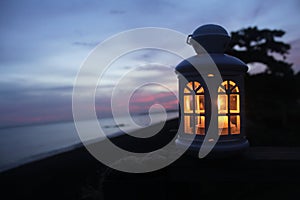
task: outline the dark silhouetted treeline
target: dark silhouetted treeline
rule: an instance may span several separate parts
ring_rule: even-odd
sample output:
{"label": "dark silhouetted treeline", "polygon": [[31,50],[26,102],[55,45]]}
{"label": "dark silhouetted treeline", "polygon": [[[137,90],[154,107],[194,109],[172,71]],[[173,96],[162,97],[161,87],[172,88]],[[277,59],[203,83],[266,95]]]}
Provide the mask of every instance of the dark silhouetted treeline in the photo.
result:
{"label": "dark silhouetted treeline", "polygon": [[247,63],[260,63],[266,66],[265,71],[259,74],[251,75],[247,74],[245,80],[246,100],[247,136],[252,146],[268,145],[279,146],[299,146],[300,144],[300,92],[300,73],[295,74],[290,63],[285,61],[291,47],[290,45],[275,39],[283,36],[285,32],[281,30],[274,30],[264,29],[260,30],[256,27],[250,27],[231,33],[232,39],[227,52],[229,54],[237,57]]}

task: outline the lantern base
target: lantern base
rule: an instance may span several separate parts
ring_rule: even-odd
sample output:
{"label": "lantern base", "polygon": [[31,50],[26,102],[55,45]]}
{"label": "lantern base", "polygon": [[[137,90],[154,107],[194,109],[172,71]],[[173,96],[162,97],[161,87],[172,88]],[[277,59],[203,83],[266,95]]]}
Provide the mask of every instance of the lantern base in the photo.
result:
{"label": "lantern base", "polygon": [[[249,146],[249,141],[245,138],[238,138],[240,139],[230,140],[224,140],[220,139],[215,145],[211,151],[209,152],[208,157],[228,157],[238,155],[243,153],[247,150]],[[202,146],[203,142],[203,140],[196,139],[191,143],[188,139],[182,138],[179,137],[175,142],[178,147],[188,148],[187,153],[193,155],[198,156],[199,151]],[[209,149],[212,147],[209,145],[206,147],[205,146],[202,148],[207,148]]]}

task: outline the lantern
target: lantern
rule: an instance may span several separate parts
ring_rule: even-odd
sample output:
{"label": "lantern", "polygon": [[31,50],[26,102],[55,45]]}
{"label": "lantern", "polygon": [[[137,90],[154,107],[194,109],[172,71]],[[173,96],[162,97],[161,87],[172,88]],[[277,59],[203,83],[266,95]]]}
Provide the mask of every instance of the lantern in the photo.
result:
{"label": "lantern", "polygon": [[[245,135],[244,91],[244,76],[248,69],[247,65],[237,58],[224,54],[225,50],[230,38],[226,30],[222,26],[210,24],[198,27],[192,34],[188,36],[187,42],[192,45],[195,50],[197,55],[183,61],[176,67],[176,71],[179,81],[179,95],[180,115],[181,125],[179,128],[179,135],[176,141],[176,145],[183,146],[190,145],[189,150],[198,152],[202,144],[207,133],[210,120],[215,120],[218,127],[217,131],[219,136],[217,141],[213,147],[212,152],[223,153],[239,153],[246,149],[249,145]],[[197,70],[206,70],[208,66],[204,63],[208,54],[215,64],[221,76],[222,80],[214,91],[209,91],[207,85],[204,80],[204,76],[210,80],[214,80],[216,74],[208,72],[200,75]],[[217,114],[216,117],[212,118],[212,109],[215,109]],[[192,64],[188,60],[192,60],[196,65]],[[215,140],[211,137],[210,141]],[[215,95],[209,94],[213,92]],[[200,49],[199,45],[203,46]],[[209,97],[214,96],[214,98]]]}

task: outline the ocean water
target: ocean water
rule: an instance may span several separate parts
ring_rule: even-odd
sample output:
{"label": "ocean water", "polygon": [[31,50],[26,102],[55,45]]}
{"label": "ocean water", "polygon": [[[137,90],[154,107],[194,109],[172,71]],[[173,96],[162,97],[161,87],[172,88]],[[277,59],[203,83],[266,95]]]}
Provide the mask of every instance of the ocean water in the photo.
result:
{"label": "ocean water", "polygon": [[[74,122],[57,123],[41,125],[23,126],[22,127],[6,128],[0,129],[0,172],[22,165],[29,162],[45,158],[49,156],[53,155],[74,149],[82,145],[82,143],[76,130]],[[128,118],[121,118],[123,117],[117,119],[117,123],[111,118],[100,119],[99,122],[104,132],[108,136],[112,136],[115,134],[120,133],[121,129],[126,132],[135,130],[139,127],[132,126],[128,121]],[[154,124],[159,122],[164,121],[164,115],[160,113],[154,113],[150,119],[148,115],[141,115],[131,116],[134,122],[141,127],[147,127],[150,123]],[[170,119],[178,117],[178,112],[167,112],[167,119]],[[86,139],[95,140],[100,140],[105,138],[97,134],[96,134],[90,136]],[[88,128],[93,121],[80,121],[81,124]]]}

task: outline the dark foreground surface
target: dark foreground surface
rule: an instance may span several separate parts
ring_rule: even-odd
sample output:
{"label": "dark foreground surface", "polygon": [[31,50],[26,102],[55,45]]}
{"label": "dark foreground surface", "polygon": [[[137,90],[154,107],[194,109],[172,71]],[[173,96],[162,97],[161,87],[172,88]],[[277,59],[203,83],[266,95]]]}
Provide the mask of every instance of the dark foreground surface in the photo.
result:
{"label": "dark foreground surface", "polygon": [[[144,174],[132,174],[115,171],[103,165],[91,156],[84,147],[57,155],[4,172],[0,174],[1,199],[215,199],[219,198],[226,199],[268,199],[273,198],[298,199],[300,195],[300,148],[251,147],[244,155],[223,159],[199,159],[185,155],[169,166],[158,171]],[[114,143],[137,152],[149,151],[162,146],[173,137],[177,122],[176,120],[170,120],[160,134],[144,142],[123,136],[112,139]]]}

